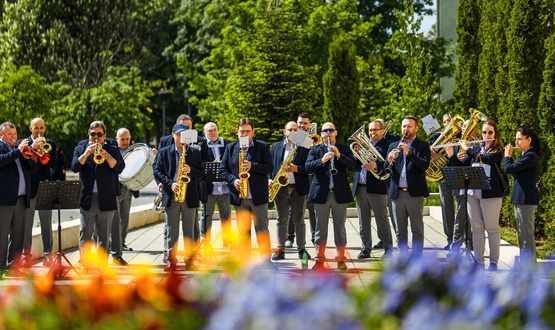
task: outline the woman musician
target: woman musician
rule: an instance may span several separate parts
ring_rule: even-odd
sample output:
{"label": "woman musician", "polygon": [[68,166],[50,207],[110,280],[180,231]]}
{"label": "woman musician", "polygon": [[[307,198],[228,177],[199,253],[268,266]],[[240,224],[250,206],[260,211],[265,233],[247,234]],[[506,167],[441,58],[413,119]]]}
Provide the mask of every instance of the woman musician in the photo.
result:
{"label": "woman musician", "polygon": [[461,141],[461,150],[466,149],[466,156],[463,151],[455,155],[452,146],[445,147],[451,164],[457,166],[482,166],[490,180],[491,190],[482,190],[476,189],[468,191],[467,207],[472,228],[473,245],[475,257],[479,266],[483,269],[484,265],[485,231],[488,231],[488,236],[490,251],[490,263],[489,270],[496,271],[499,258],[500,244],[500,233],[498,221],[502,202],[502,187],[500,179],[494,166],[500,166],[503,155],[501,142],[496,123],[492,121],[486,121],[482,127],[482,139],[495,139],[483,142],[479,145],[468,147],[465,141]]}
{"label": "woman musician", "polygon": [[[535,131],[527,127],[521,127],[516,130],[515,142],[516,148],[509,144],[505,148],[503,162],[505,171],[513,175],[515,179],[511,197],[511,202],[514,206],[515,217],[521,254],[535,262],[536,258],[536,251],[534,231],[535,211],[539,203],[539,194],[536,184],[539,173],[539,164],[540,142],[538,136]],[[522,152],[515,162],[512,158],[512,153],[515,148]]]}

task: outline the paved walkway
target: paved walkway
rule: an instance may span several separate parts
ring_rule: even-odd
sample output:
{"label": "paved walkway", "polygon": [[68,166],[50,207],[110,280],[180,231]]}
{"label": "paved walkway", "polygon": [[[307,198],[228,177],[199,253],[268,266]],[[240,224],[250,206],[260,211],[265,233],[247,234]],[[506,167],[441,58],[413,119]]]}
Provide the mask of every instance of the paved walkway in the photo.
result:
{"label": "paved walkway", "polygon": [[[119,283],[127,283],[132,280],[135,266],[146,266],[152,272],[161,276],[165,274],[163,270],[163,221],[155,224],[134,230],[128,233],[127,244],[135,250],[133,252],[124,252],[123,258],[131,264],[127,267],[113,266],[111,258],[109,262],[112,269],[120,274]],[[352,217],[347,219],[346,225],[347,239],[347,265],[349,269],[343,274],[350,279],[350,285],[366,287],[379,273],[385,262],[382,258],[384,250],[380,249],[372,251],[372,258],[363,260],[356,259],[360,249],[360,242],[358,226],[358,218]],[[434,254],[439,258],[445,258],[447,252],[442,249],[447,244],[441,221],[436,220],[440,212],[439,207],[430,207],[430,216],[424,216],[425,228],[424,254]],[[285,259],[274,263],[280,272],[290,272],[300,270],[301,266],[296,247],[286,249]],[[519,249],[502,240],[501,245],[501,256],[499,264],[499,274],[513,266]],[[212,247],[218,260],[225,260],[232,251],[227,248],[223,248],[219,221],[213,221]],[[331,241],[332,247],[326,250],[326,257],[330,260],[327,264],[330,269],[336,269],[336,264],[334,260],[335,252]],[[73,265],[78,265],[79,253],[76,249],[65,251],[67,257]],[[270,219],[270,228],[272,248],[276,247],[276,220]],[[38,261],[28,272],[44,274],[49,269],[42,266],[42,262]],[[0,285],[16,284],[22,278],[8,276]],[[186,274],[194,274],[194,272],[184,271],[183,263],[179,263],[179,273]],[[373,225],[373,245],[378,241],[376,234],[374,219],[372,219]],[[308,239],[307,249],[311,255],[315,255],[314,249]],[[218,274],[219,266],[209,266],[210,273]],[[329,225],[329,238],[333,239],[333,226]],[[253,236],[253,247],[256,252],[257,245]],[[309,268],[313,267],[314,261],[309,260]],[[208,266],[199,264],[199,270]],[[308,233],[309,223],[306,219]],[[490,262],[486,259],[486,267]],[[180,249],[183,246],[180,240]]]}

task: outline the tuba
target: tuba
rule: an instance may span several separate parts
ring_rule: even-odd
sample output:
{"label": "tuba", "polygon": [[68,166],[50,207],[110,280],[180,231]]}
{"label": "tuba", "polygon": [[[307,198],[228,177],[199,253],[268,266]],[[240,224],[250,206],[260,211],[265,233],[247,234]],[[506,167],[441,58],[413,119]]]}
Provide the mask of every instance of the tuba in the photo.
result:
{"label": "tuba", "polygon": [[248,180],[250,176],[250,174],[243,166],[243,164],[245,160],[245,148],[240,148],[239,157],[239,178],[240,182],[239,197],[241,199],[246,199],[248,195]]}
{"label": "tuba", "polygon": [[269,192],[269,202],[275,201],[274,200],[281,187],[285,186],[289,184],[289,178],[286,171],[285,172],[285,167],[290,165],[293,159],[293,157],[296,151],[298,146],[295,145],[294,149],[290,152],[286,160],[282,164],[273,181],[274,182]]}
{"label": "tuba", "polygon": [[477,138],[474,136],[470,136],[473,130],[483,122],[487,121],[487,117],[482,113],[474,108],[469,109],[471,116],[468,123],[463,131],[461,135],[461,140],[465,140],[468,141],[469,139],[473,139]]}
{"label": "tuba", "polygon": [[317,145],[322,143],[322,139],[320,135],[317,134],[317,123],[311,123],[308,130],[309,135],[308,138],[310,138],[313,140],[313,144],[311,145]]}
{"label": "tuba", "polygon": [[[444,147],[440,149],[441,150],[436,151],[436,157],[430,161],[429,166],[425,173],[427,181],[438,181],[442,179],[443,175],[441,169],[446,166],[447,160],[447,154]],[[447,143],[449,141],[463,130],[459,127],[464,123],[464,119],[460,115],[451,116],[451,120],[449,124],[435,142],[433,143],[432,148],[434,148],[439,145]]]}
{"label": "tuba", "polygon": [[96,145],[93,159],[96,164],[100,164],[104,163],[105,159],[105,158],[101,153],[102,146],[100,142],[98,142],[98,139],[95,139],[95,143]]}
{"label": "tuba", "polygon": [[174,198],[176,202],[183,203],[185,200],[187,187],[189,182],[191,181],[190,177],[182,170],[185,165],[185,161],[186,151],[184,144],[181,145],[183,150],[180,157],[178,168],[177,182],[179,189]]}
{"label": "tuba", "polygon": [[[370,160],[376,162],[384,162],[384,158],[374,146],[369,138],[365,132],[365,124],[364,124],[348,138],[351,140],[355,140],[356,142],[351,143],[350,148],[356,158],[361,162],[363,166],[367,164]],[[386,180],[391,174],[393,170],[387,168],[382,171],[373,170],[369,171],[374,177],[380,180]],[[356,146],[358,146],[358,150],[355,150]]]}

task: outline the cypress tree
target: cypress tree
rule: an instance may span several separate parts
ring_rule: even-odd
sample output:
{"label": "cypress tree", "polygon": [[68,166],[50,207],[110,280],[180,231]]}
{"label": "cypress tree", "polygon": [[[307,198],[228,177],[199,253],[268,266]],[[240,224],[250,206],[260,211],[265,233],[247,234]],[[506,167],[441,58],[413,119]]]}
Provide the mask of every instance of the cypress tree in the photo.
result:
{"label": "cypress tree", "polygon": [[359,116],[360,112],[359,103],[361,95],[359,74],[356,63],[356,46],[342,35],[339,35],[330,45],[329,50],[328,69],[323,78],[324,108],[323,120],[334,123],[338,132],[338,138],[341,140],[346,140],[359,124]]}
{"label": "cypress tree", "polygon": [[455,74],[455,89],[453,92],[455,103],[455,111],[460,113],[462,109],[478,108],[478,82],[479,78],[478,71],[478,63],[481,50],[481,45],[478,37],[479,33],[481,5],[479,4],[483,1],[469,0],[460,0],[457,13],[457,23],[456,32],[458,36],[457,41],[457,48],[459,57]]}
{"label": "cypress tree", "polygon": [[505,109],[508,101],[507,96],[509,87],[508,72],[508,62],[506,59],[508,48],[506,36],[514,0],[501,0],[497,2],[497,18],[496,29],[494,33],[495,40],[494,59],[494,65],[497,69],[497,73],[495,77],[495,94],[498,99],[498,108],[492,111],[490,119],[499,123],[503,113],[500,109]]}
{"label": "cypress tree", "polygon": [[547,22],[543,22],[541,13],[543,0],[515,0],[512,7],[511,16],[507,32],[508,51],[507,56],[508,64],[509,92],[507,96],[507,105],[503,110],[503,116],[500,121],[500,130],[504,141],[513,141],[515,129],[522,125],[536,128],[538,123],[536,113],[541,85],[545,54],[544,41]]}
{"label": "cypress tree", "polygon": [[478,64],[479,72],[478,96],[480,111],[489,117],[496,111],[498,103],[497,95],[495,92],[495,79],[497,72],[497,68],[495,65],[495,32],[497,28],[497,2],[493,1],[482,1],[482,6],[481,13],[482,13],[479,31],[479,37],[482,44],[482,50],[480,55]]}
{"label": "cypress tree", "polygon": [[540,180],[542,187],[542,193],[543,197],[538,210],[536,213],[539,219],[537,223],[536,231],[542,232],[542,225],[551,251],[555,250],[555,215],[555,182],[554,178],[555,168],[555,154],[553,151],[555,144],[555,37],[555,33],[552,33],[550,37],[546,40],[545,47],[547,53],[543,75],[543,81],[539,98],[538,113],[539,125],[540,129],[538,131],[542,145]]}

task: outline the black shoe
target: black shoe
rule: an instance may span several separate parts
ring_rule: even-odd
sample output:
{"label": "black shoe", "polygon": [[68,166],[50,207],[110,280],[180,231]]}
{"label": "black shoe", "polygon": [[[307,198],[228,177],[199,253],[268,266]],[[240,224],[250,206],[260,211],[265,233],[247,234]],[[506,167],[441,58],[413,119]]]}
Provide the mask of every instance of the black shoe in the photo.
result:
{"label": "black shoe", "polygon": [[498,269],[498,267],[496,263],[490,263],[488,270],[489,271],[497,271]]}
{"label": "black shoe", "polygon": [[452,242],[451,244],[451,242],[447,242],[449,243],[443,248],[443,250],[447,250],[447,251],[451,249]]}
{"label": "black shoe", "polygon": [[124,260],[121,256],[113,256],[113,264],[116,265],[123,266],[127,266],[128,264],[128,262]]}
{"label": "black shoe", "polygon": [[123,247],[123,251],[129,252],[134,250],[132,249],[134,248],[131,248],[127,246],[124,244]]}
{"label": "black shoe", "polygon": [[278,249],[274,251],[271,257],[271,260],[283,260],[285,258],[285,254],[283,250],[279,249]]}
{"label": "black shoe", "polygon": [[302,259],[303,257],[303,253],[306,252],[308,260],[312,259],[311,258],[310,254],[305,250],[307,249],[301,249],[303,250],[299,250],[298,253],[299,259]]}
{"label": "black shoe", "polygon": [[168,272],[169,271],[175,271],[176,269],[176,265],[177,261],[175,260],[168,260],[165,265],[164,267],[164,271]]}
{"label": "black shoe", "polygon": [[357,258],[359,259],[363,259],[370,258],[371,256],[371,255],[370,251],[364,249],[358,254]]}
{"label": "black shoe", "polygon": [[390,256],[394,255],[393,254],[393,249],[390,247],[386,248],[385,247],[385,251],[383,255],[384,258]]}
{"label": "black shoe", "polygon": [[380,241],[375,245],[374,244],[373,249],[380,249],[384,248],[383,243],[384,242]]}
{"label": "black shoe", "polygon": [[346,261],[341,260],[337,262],[337,269],[342,270],[347,270],[347,266],[345,262]]}

